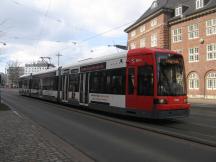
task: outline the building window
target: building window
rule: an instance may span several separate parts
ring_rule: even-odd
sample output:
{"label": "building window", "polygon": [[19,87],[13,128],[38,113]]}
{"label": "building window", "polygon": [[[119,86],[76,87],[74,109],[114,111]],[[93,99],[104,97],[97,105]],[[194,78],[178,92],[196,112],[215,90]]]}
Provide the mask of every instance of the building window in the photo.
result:
{"label": "building window", "polygon": [[157,34],[156,33],[152,35],[151,36],[151,47],[156,47],[157,45]]}
{"label": "building window", "polygon": [[181,16],[182,14],[182,7],[177,7],[175,10],[175,16]]}
{"label": "building window", "polygon": [[135,49],[136,47],[136,45],[133,41],[130,45],[131,50],[132,49]]}
{"label": "building window", "polygon": [[131,37],[134,37],[136,35],[136,31],[135,30],[131,32]]}
{"label": "building window", "polygon": [[143,37],[140,41],[140,47],[142,48],[146,46],[146,39],[144,38]]}
{"label": "building window", "polygon": [[199,29],[198,24],[195,24],[188,26],[188,38],[190,39],[194,39],[199,37]]}
{"label": "building window", "polygon": [[204,7],[204,0],[196,0],[196,9],[199,9]]}
{"label": "building window", "polygon": [[207,46],[207,60],[216,60],[216,44],[210,44],[208,45]]}
{"label": "building window", "polygon": [[157,25],[157,19],[153,19],[151,22],[151,27],[153,27]]}
{"label": "building window", "polygon": [[145,25],[143,25],[140,27],[140,31],[141,33],[145,31]]}
{"label": "building window", "polygon": [[206,21],[206,34],[207,36],[216,34],[216,19],[213,19]]}
{"label": "building window", "polygon": [[188,80],[189,82],[189,89],[191,89],[192,91],[192,89],[196,90],[199,89],[199,77],[196,73],[192,73],[192,75],[191,73]]}
{"label": "building window", "polygon": [[197,48],[190,48],[189,51],[189,62],[198,62],[199,60],[199,49]]}
{"label": "building window", "polygon": [[181,42],[182,40],[182,29],[178,28],[180,29],[176,29],[172,30],[172,33],[173,43]]}
{"label": "building window", "polygon": [[207,82],[206,80],[207,85],[207,89],[210,90],[216,90],[216,72],[212,73],[209,73],[207,76]]}

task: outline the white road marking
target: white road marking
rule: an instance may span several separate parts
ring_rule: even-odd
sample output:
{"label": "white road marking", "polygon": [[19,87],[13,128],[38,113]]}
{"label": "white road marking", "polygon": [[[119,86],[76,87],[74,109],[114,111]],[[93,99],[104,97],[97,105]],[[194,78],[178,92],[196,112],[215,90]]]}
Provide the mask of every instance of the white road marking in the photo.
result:
{"label": "white road marking", "polygon": [[21,118],[23,118],[17,111],[13,111],[13,113],[14,113]]}

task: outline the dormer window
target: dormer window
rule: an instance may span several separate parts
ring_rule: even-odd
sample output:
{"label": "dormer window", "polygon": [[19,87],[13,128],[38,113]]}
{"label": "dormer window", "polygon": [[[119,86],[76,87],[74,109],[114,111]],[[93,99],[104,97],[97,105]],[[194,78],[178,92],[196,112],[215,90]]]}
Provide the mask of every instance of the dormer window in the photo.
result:
{"label": "dormer window", "polygon": [[175,10],[175,16],[181,16],[182,14],[182,7],[177,7]]}
{"label": "dormer window", "polygon": [[204,7],[204,0],[196,0],[196,9],[199,9]]}
{"label": "dormer window", "polygon": [[158,4],[157,0],[155,0],[152,4],[151,9],[153,9],[157,7],[158,5]]}

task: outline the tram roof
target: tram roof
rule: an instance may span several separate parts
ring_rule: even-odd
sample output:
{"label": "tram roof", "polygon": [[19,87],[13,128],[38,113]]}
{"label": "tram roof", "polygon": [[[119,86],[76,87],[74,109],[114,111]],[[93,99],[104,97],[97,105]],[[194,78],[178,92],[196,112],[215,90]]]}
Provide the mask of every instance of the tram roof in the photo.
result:
{"label": "tram roof", "polygon": [[[78,67],[88,65],[95,64],[106,61],[116,59],[127,56],[127,54],[129,55],[140,54],[144,52],[145,50],[145,53],[153,53],[158,52],[165,53],[176,54],[176,52],[171,51],[171,50],[159,48],[136,48],[138,49],[134,49],[127,51],[127,50],[122,52],[116,53],[109,55],[102,56],[93,58],[89,58],[87,59],[81,60],[75,63],[63,66],[62,65],[62,69],[65,69]],[[34,75],[38,75],[47,73],[52,72],[54,72],[58,70],[58,68],[52,68],[50,69],[49,69],[35,73],[31,74]],[[19,77],[22,78],[24,78],[29,76],[31,75],[23,75]]]}
{"label": "tram roof", "polygon": [[121,52],[108,55],[98,57],[85,59],[83,60],[81,60],[75,63],[63,66],[62,69],[70,68],[72,67],[76,67],[88,65],[95,64],[106,61],[119,58],[127,56],[128,51],[127,50],[122,52]]}

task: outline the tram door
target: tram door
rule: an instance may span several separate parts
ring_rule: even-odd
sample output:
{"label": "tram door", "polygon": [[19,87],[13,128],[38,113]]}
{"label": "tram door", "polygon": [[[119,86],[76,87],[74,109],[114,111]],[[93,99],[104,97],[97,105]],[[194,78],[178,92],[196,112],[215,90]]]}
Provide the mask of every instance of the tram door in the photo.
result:
{"label": "tram door", "polygon": [[68,99],[68,87],[69,79],[69,75],[63,75],[62,78],[62,99],[63,101],[67,101]]}
{"label": "tram door", "polygon": [[87,73],[81,73],[80,76],[80,103],[84,105],[87,105],[89,101],[89,75],[91,74]]}
{"label": "tram door", "polygon": [[129,62],[127,69],[127,86],[126,105],[129,109],[130,108],[140,109],[148,111],[152,111],[153,106],[154,86],[154,79],[153,60],[152,55],[144,55],[134,59],[134,57],[132,62]]}

